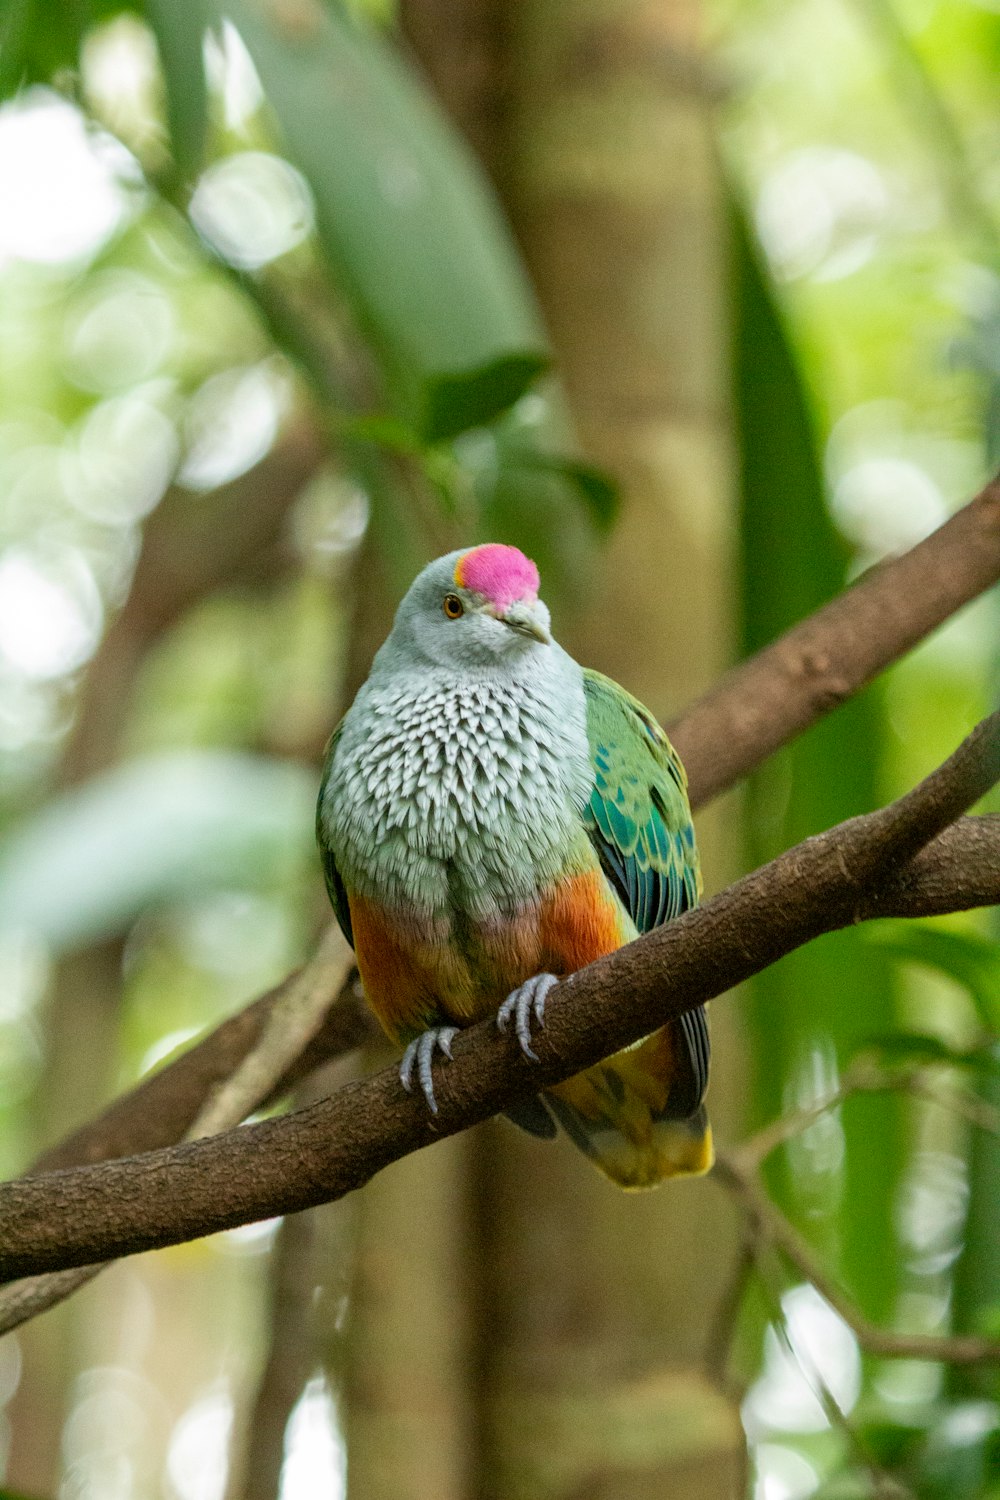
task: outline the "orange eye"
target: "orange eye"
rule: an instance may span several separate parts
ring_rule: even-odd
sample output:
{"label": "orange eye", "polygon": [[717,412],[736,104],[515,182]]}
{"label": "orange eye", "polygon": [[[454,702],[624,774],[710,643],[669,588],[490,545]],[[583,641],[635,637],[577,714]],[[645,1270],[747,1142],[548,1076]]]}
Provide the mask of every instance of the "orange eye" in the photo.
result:
{"label": "orange eye", "polygon": [[464,613],[464,607],[459,597],[453,593],[449,593],[444,597],[443,604],[443,611],[446,617],[453,620],[461,617]]}

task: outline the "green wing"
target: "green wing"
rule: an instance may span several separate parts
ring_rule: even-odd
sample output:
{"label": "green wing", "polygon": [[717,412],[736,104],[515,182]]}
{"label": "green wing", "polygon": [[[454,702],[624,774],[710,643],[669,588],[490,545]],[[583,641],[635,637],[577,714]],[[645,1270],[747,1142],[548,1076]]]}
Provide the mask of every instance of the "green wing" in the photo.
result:
{"label": "green wing", "polygon": [[645,707],[614,682],[595,671],[584,670],[588,735],[595,779],[585,816],[588,832],[606,875],[642,934],[696,905],[702,885],[683,768],[665,733]]}
{"label": "green wing", "polygon": [[335,752],[343,721],[341,721],[331,736],[326,749],[317,807],[316,834],[321,855],[326,886],[338,923],[348,943],[354,947],[350,910],[346,890],[337,867],[333,850],[328,841],[322,818],[322,810]]}
{"label": "green wing", "polygon": [[[596,671],[584,669],[588,736],[595,778],[585,815],[587,830],[605,874],[641,934],[696,906],[701,892],[701,878],[683,767],[665,733],[647,709],[617,684]],[[704,1007],[683,1014],[676,1023],[686,1043],[690,1070],[671,1090],[671,1113],[686,1117],[698,1108],[708,1083],[709,1041]]]}

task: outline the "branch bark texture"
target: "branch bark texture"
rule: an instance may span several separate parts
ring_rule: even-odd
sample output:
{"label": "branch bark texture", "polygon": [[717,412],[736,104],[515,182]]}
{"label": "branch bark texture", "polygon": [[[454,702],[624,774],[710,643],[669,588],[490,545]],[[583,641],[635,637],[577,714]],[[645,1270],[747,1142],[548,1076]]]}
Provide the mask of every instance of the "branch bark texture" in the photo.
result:
{"label": "branch bark texture", "polygon": [[498,1113],[513,1101],[573,1074],[696,1005],[715,997],[821,933],[878,915],[896,915],[904,904],[912,911],[925,876],[935,874],[941,901],[941,866],[962,860],[964,830],[978,843],[985,822],[994,852],[989,899],[1000,900],[999,819],[956,819],[1000,778],[1000,719],[1000,712],[982,723],[947,762],[899,802],[807,840],[692,911],[559,983],[548,998],[545,1028],[536,1035],[537,1065],[526,1062],[515,1044],[488,1021],[459,1034],[452,1063],[438,1073],[439,1116],[402,1091],[394,1067],[301,1111],[205,1140],[122,1160],[32,1177],[0,1186],[0,1277],[10,1279],[164,1246],[249,1221],[314,1206],[360,1187],[389,1162]]}
{"label": "branch bark texture", "polygon": [[700,806],[736,783],[785,743],[844,702],[964,605],[1000,581],[1000,479],[995,479],[973,500],[915,548],[870,570],[846,591],[749,660],[731,670],[668,729],[687,770],[692,806]]}

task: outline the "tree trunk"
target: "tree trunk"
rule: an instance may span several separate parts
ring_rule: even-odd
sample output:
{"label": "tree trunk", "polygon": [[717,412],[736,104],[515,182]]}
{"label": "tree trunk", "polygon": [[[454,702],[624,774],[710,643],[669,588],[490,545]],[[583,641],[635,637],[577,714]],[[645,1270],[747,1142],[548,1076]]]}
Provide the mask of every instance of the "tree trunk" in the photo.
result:
{"label": "tree trunk", "polygon": [[[39,1092],[37,1105],[39,1148],[52,1144],[99,1110],[113,1089],[117,1050],[117,1012],[121,980],[121,943],[111,939],[60,963],[45,1017],[47,1056],[44,1089]],[[30,1494],[54,1494],[60,1475],[60,1435],[67,1414],[77,1341],[86,1322],[88,1303],[75,1299],[25,1326],[16,1336],[22,1352],[22,1380],[6,1412],[12,1428],[5,1478],[12,1488]]]}
{"label": "tree trunk", "polygon": [[465,1218],[461,1184],[468,1141],[460,1136],[391,1165],[364,1190],[358,1205],[354,1279],[350,1303],[344,1384],[349,1495],[358,1500],[466,1500],[473,1452],[472,1409],[466,1355],[464,1276]]}
{"label": "tree trunk", "polygon": [[[632,0],[525,0],[512,12],[504,55],[475,67],[493,103],[475,106],[449,37],[499,38],[495,6],[471,0],[451,29],[440,26],[441,0],[410,0],[407,29],[442,97],[485,158],[509,210],[535,280],[583,450],[620,481],[622,515],[564,640],[578,658],[609,673],[665,717],[707,686],[728,662],[732,635],[732,479],[727,406],[724,228],[696,6],[648,6]],[[480,1304],[490,1315],[481,1335],[479,1397],[485,1419],[479,1494],[486,1500],[526,1497],[722,1497],[742,1490],[743,1443],[737,1409],[701,1374],[714,1316],[738,1252],[732,1211],[711,1182],[673,1183],[647,1195],[622,1195],[566,1146],[535,1143],[499,1125],[477,1137]],[[726,1136],[739,1109],[732,1013],[721,1010],[714,1023],[713,1119]],[[708,885],[724,884],[736,857],[718,812],[699,821]],[[500,104],[508,109],[505,134],[495,127]]]}

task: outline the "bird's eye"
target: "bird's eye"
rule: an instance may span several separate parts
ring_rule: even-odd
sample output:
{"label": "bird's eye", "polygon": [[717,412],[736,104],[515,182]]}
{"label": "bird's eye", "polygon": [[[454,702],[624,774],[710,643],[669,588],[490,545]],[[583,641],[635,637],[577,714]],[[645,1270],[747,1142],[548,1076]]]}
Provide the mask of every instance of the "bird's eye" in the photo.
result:
{"label": "bird's eye", "polygon": [[457,619],[464,614],[464,607],[459,597],[452,593],[448,593],[443,600],[443,611],[446,617],[453,620]]}

